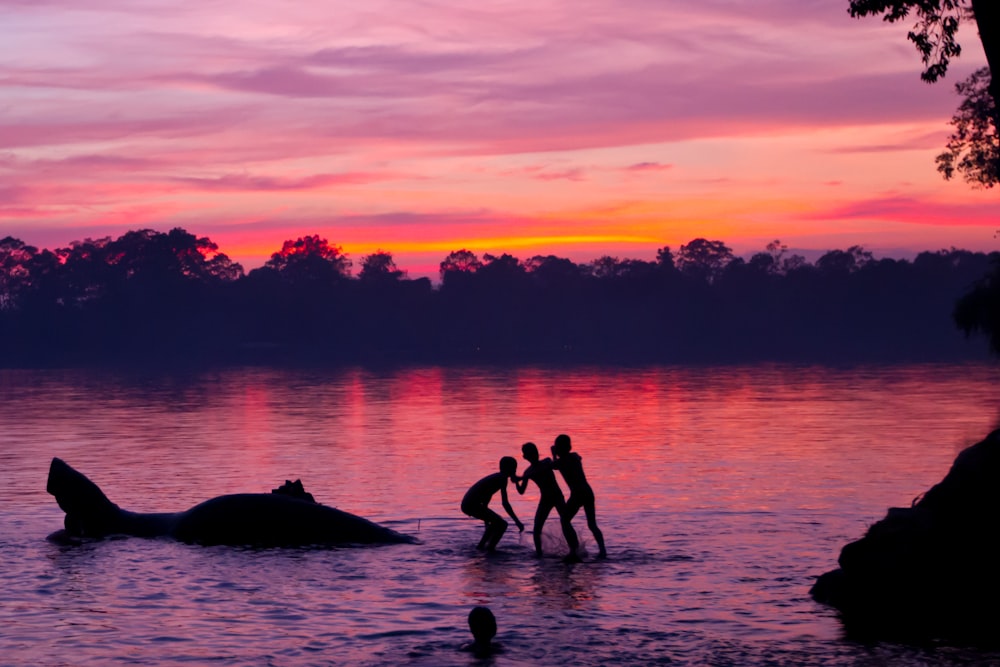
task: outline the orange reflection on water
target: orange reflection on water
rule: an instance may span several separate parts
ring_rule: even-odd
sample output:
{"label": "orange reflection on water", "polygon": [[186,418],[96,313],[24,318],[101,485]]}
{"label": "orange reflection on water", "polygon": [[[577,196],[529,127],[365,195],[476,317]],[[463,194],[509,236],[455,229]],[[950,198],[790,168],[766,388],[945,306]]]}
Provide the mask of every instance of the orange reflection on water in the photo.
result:
{"label": "orange reflection on water", "polygon": [[[8,403],[23,416],[23,431],[47,434],[42,451],[106,468],[112,480],[141,461],[150,470],[147,480],[133,468],[124,489],[161,489],[166,497],[190,498],[201,489],[268,490],[287,478],[300,478],[319,498],[382,517],[455,516],[461,495],[475,480],[494,471],[500,456],[513,455],[524,469],[519,445],[534,440],[545,454],[557,433],[570,433],[597,495],[599,511],[617,514],[722,507],[732,511],[782,511],[794,506],[826,510],[842,495],[873,509],[906,502],[942,477],[958,449],[984,436],[997,416],[990,367],[911,367],[841,370],[812,367],[752,366],[720,368],[413,368],[391,371],[348,369],[330,372],[244,369],[161,383],[107,383],[78,389],[57,379]],[[534,489],[513,500],[518,513],[531,516]],[[27,400],[29,396],[45,396],[44,409]],[[184,474],[161,478],[161,472],[179,467]]]}
{"label": "orange reflection on water", "polygon": [[[718,368],[412,368],[392,371],[235,369],[191,376],[131,377],[74,372],[38,372],[0,377],[0,403],[14,416],[0,433],[6,484],[0,488],[10,538],[6,555],[32,576],[6,578],[22,598],[39,601],[41,587],[82,623],[117,612],[130,648],[113,647],[116,656],[169,634],[227,655],[301,650],[304,642],[329,641],[349,662],[392,637],[460,628],[469,605],[486,603],[498,610],[500,623],[549,663],[587,637],[599,637],[600,664],[611,664],[634,628],[659,647],[686,628],[697,635],[668,657],[700,644],[730,645],[736,636],[774,643],[836,637],[837,622],[807,599],[812,577],[834,566],[839,549],[893,505],[903,505],[944,476],[957,450],[991,431],[1000,410],[994,366],[926,366],[841,369],[776,366]],[[120,507],[143,511],[177,511],[220,493],[270,490],[286,479],[300,478],[317,499],[417,536],[421,544],[324,552],[202,549],[156,541],[124,540],[88,550],[55,550],[45,576],[17,535],[33,535],[30,549],[50,549],[40,537],[62,525],[62,512],[43,488],[49,457],[60,456],[92,478]],[[559,560],[559,531],[553,520],[547,528],[549,558],[533,559],[531,535],[509,530],[494,558],[474,550],[483,526],[458,510],[464,491],[530,438],[545,448],[560,431],[571,435],[597,496],[597,513],[612,558],[567,568]],[[10,620],[27,624],[40,645],[52,645],[51,627],[27,614]],[[510,500],[521,519],[530,524],[538,497],[533,489]],[[573,523],[592,557],[594,543],[581,515]],[[87,655],[110,654],[96,641]],[[268,648],[252,648],[262,635]]]}

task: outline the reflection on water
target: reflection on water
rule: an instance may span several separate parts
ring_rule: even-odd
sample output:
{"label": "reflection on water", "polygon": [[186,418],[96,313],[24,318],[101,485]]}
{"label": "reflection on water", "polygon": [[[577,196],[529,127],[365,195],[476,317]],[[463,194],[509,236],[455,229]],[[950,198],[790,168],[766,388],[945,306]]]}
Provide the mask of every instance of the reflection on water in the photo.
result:
{"label": "reflection on water", "polygon": [[[984,366],[919,366],[841,369],[777,366],[729,368],[553,369],[414,368],[386,373],[354,369],[331,373],[245,369],[170,376],[0,370],[0,628],[0,663],[20,665],[79,664],[469,664],[465,618],[472,605],[487,604],[496,612],[504,650],[492,664],[913,664],[964,664],[997,658],[944,648],[862,647],[843,641],[834,613],[813,603],[806,594],[813,577],[833,566],[839,549],[892,506],[904,504],[943,476],[958,450],[986,435],[1000,415],[996,368]],[[43,487],[50,457],[59,456],[95,480],[119,506],[140,511],[175,511],[220,493],[270,490],[286,479],[300,478],[317,499],[420,537],[421,544],[317,551],[202,548],[154,540],[112,540],[73,548],[57,547],[42,539],[61,525],[63,515]],[[612,558],[567,568],[555,558],[534,559],[530,535],[508,531],[495,558],[473,550],[482,529],[456,507],[467,487],[529,439],[546,447],[560,431],[572,435],[597,496],[598,515]],[[521,518],[532,517],[536,498],[534,488],[511,501]],[[581,514],[575,522],[586,549],[597,552]],[[561,540],[553,521],[548,538]]]}

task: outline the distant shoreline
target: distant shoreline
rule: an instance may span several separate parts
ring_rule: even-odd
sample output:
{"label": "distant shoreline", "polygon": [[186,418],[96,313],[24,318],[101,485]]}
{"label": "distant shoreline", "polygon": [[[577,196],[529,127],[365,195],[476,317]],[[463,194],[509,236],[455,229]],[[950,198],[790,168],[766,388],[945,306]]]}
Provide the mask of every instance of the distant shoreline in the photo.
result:
{"label": "distant shoreline", "polygon": [[[57,252],[40,251],[8,237],[0,242],[0,367],[228,366],[249,365],[332,367],[349,365],[470,364],[583,364],[884,363],[924,361],[981,361],[991,358],[987,340],[965,336],[955,323],[956,304],[1000,265],[1000,252],[985,254],[956,249],[920,253],[912,260],[876,259],[861,247],[830,251],[812,265],[775,242],[746,262],[720,242],[697,238],[674,252],[664,246],[654,262],[604,257],[584,266],[560,257],[479,256],[464,250],[451,253],[441,264],[442,285],[435,287],[427,278],[408,280],[385,251],[369,255],[356,279],[340,249],[315,236],[291,241],[264,267],[245,274],[208,241],[176,228],[167,234],[142,229],[117,239],[88,240]],[[977,319],[962,326],[980,334]]]}

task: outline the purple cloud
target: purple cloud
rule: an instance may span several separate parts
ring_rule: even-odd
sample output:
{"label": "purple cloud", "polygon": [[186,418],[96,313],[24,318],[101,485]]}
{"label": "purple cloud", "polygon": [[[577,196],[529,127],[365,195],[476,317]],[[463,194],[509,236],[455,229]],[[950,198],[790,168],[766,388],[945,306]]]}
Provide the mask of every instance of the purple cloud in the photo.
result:
{"label": "purple cloud", "polygon": [[965,203],[943,202],[927,200],[918,197],[899,195],[888,195],[882,197],[850,202],[845,204],[797,216],[801,220],[849,219],[862,220],[883,220],[896,222],[943,226],[982,226],[995,227],[1000,219],[1000,202],[995,201],[987,202]]}
{"label": "purple cloud", "polygon": [[201,190],[220,191],[290,191],[320,189],[331,186],[363,184],[387,180],[394,177],[388,174],[357,173],[327,174],[320,174],[299,178],[256,176],[245,174],[231,174],[213,178],[177,177],[170,180]]}
{"label": "purple cloud", "polygon": [[[873,153],[900,172],[893,181],[908,181],[916,202],[945,199],[936,175],[931,151],[945,141],[946,123],[958,101],[948,82],[931,87],[919,82],[920,59],[905,38],[905,27],[848,18],[845,3],[826,0],[685,0],[670,3],[654,0],[525,3],[491,0],[471,4],[425,3],[418,7],[382,0],[359,3],[178,3],[171,0],[0,0],[5,31],[0,68],[4,120],[0,128],[0,196],[11,218],[28,224],[33,206],[40,221],[80,224],[92,220],[218,221],[219,225],[286,212],[311,222],[318,206],[307,190],[393,180],[393,184],[338,190],[338,218],[400,210],[435,211],[457,201],[471,210],[502,210],[518,186],[540,194],[531,204],[520,198],[516,220],[527,236],[574,206],[592,213],[625,200],[653,213],[669,209],[669,197],[694,198],[711,189],[706,209],[713,209],[719,189],[738,200],[758,197],[761,183],[773,183],[787,202],[811,198],[789,175],[788,161],[801,162],[813,185],[838,179]],[[864,220],[865,215],[895,215],[919,221],[920,206],[881,201],[889,184],[844,181],[836,193],[868,208],[832,207],[822,215]],[[954,80],[977,65],[975,30],[964,29],[970,45],[950,76]],[[670,169],[701,193],[678,193],[667,179],[644,178]],[[926,176],[915,173],[902,150],[930,153]],[[977,198],[968,203],[970,220],[996,215],[993,205]],[[752,172],[756,190],[749,194],[746,145],[757,145]],[[847,137],[839,148],[818,150],[819,135]],[[462,213],[451,226],[491,224]],[[259,208],[248,213],[246,192],[259,192]],[[830,153],[837,153],[837,172],[822,175]],[[758,211],[759,219],[782,217],[780,208]],[[765,145],[771,136],[782,146],[772,154]]]}
{"label": "purple cloud", "polygon": [[669,170],[673,168],[673,165],[669,164],[664,164],[656,162],[639,162],[625,167],[625,171],[632,172],[657,172]]}

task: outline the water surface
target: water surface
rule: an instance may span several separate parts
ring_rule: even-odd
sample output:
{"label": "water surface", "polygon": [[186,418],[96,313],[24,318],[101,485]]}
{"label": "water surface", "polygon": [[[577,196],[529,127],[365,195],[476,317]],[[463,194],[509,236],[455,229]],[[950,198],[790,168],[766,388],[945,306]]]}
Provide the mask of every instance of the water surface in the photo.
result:
{"label": "water surface", "polygon": [[[357,369],[319,372],[242,369],[184,374],[120,374],[89,371],[0,371],[0,663],[12,665],[177,665],[482,664],[460,648],[469,638],[465,618],[472,605],[487,604],[497,614],[503,651],[485,663],[499,665],[707,664],[926,665],[1000,664],[1000,656],[945,646],[861,645],[845,639],[836,614],[807,597],[813,578],[834,566],[840,549],[892,506],[904,505],[945,475],[956,453],[992,430],[1000,415],[996,366],[917,365],[839,369],[790,366],[703,368],[574,369],[420,368],[380,372]],[[131,537],[62,548],[43,539],[62,525],[62,513],[44,489],[50,457],[59,456],[96,481],[116,504],[137,511],[178,511],[221,493],[265,491],[298,477],[319,500],[418,536],[421,544],[315,550],[208,548]],[[567,567],[557,559],[564,547],[553,524],[545,537],[553,557],[533,559],[530,535],[507,534],[494,558],[474,551],[482,526],[457,510],[464,490],[531,439],[546,449],[560,431],[571,435],[593,485],[611,558]],[[513,496],[514,509],[529,526],[537,495]],[[596,549],[581,515],[574,522],[591,556]]]}

